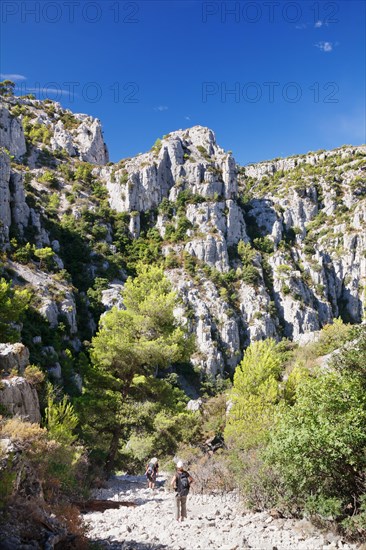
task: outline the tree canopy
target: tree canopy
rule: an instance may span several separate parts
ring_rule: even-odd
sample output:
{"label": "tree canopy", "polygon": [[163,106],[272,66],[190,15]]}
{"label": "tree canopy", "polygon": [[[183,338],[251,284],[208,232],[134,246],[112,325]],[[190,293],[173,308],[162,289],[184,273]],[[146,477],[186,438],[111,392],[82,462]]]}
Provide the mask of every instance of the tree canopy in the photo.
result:
{"label": "tree canopy", "polygon": [[19,338],[19,332],[14,325],[20,320],[23,314],[28,307],[31,297],[30,291],[26,289],[21,290],[13,288],[12,284],[3,278],[0,278],[0,342],[16,342]]}
{"label": "tree canopy", "polygon": [[236,369],[234,376],[233,387],[231,394],[232,406],[229,414],[225,431],[225,437],[228,443],[242,449],[250,448],[259,443],[267,436],[268,429],[272,422],[274,408],[280,396],[279,378],[282,370],[282,357],[277,345],[273,340],[269,340],[253,342],[246,350],[242,361]]}
{"label": "tree canopy", "polygon": [[[142,414],[141,401],[147,386],[154,387],[155,373],[177,362],[188,360],[194,348],[192,337],[188,336],[185,327],[175,319],[174,310],[178,303],[177,296],[160,267],[139,265],[137,277],[128,279],[123,290],[123,302],[126,309],[122,310],[114,308],[101,317],[98,334],[92,339],[91,356],[93,367],[93,374],[89,379],[89,389],[84,397],[84,402],[92,403],[97,385],[104,388],[103,397],[99,396],[96,403],[99,411],[94,417],[93,422],[100,427],[107,419],[109,424],[106,430],[111,436],[106,460],[107,470],[111,470],[116,458],[121,438],[127,439],[132,426],[139,426],[138,416]],[[144,384],[135,383],[143,375]],[[159,400],[159,391],[154,398]],[[109,416],[113,410],[113,419]],[[108,411],[108,419],[104,418]]]}

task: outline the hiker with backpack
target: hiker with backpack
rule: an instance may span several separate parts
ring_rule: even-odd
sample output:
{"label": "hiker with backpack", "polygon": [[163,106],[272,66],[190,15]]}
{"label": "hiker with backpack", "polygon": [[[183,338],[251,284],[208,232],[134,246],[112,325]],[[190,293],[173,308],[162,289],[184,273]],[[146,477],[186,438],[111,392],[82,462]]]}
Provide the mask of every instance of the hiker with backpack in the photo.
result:
{"label": "hiker with backpack", "polygon": [[155,457],[151,459],[147,465],[145,473],[146,476],[148,481],[148,488],[154,489],[159,468],[158,459]]}
{"label": "hiker with backpack", "polygon": [[190,474],[184,469],[183,461],[178,461],[176,466],[177,470],[171,481],[171,485],[176,491],[175,497],[176,509],[176,517],[177,521],[183,521],[187,516],[186,504],[187,498],[190,488],[190,486],[194,481]]}

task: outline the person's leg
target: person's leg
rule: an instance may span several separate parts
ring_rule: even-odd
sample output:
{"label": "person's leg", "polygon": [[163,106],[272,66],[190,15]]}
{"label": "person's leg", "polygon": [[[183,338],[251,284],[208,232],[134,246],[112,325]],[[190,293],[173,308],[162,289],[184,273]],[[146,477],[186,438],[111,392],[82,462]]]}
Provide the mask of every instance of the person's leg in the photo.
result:
{"label": "person's leg", "polygon": [[187,518],[187,512],[186,508],[187,496],[182,496],[181,499],[181,515],[182,519]]}
{"label": "person's leg", "polygon": [[182,498],[178,496],[180,495],[176,495],[175,497],[176,509],[176,520],[178,520],[179,522],[180,516],[180,510],[181,506],[180,499]]}

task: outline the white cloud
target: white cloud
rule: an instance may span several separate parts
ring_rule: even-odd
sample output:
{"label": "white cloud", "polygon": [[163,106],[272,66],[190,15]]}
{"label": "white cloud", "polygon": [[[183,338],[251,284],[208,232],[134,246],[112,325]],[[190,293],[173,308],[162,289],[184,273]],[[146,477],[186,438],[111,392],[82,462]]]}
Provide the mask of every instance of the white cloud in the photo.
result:
{"label": "white cloud", "polygon": [[321,51],[326,52],[331,52],[333,49],[333,43],[331,42],[326,41],[322,41],[315,44],[315,46],[319,48]]}
{"label": "white cloud", "polygon": [[185,120],[190,121],[191,119],[191,118],[188,114],[186,117],[185,115]]}
{"label": "white cloud", "polygon": [[308,27],[307,26],[305,23],[300,23],[302,24],[295,25],[295,28],[299,30],[302,30]]}
{"label": "white cloud", "polygon": [[160,112],[162,112],[168,110],[168,106],[164,105],[160,105],[156,107],[155,106],[154,110]]}
{"label": "white cloud", "polygon": [[321,20],[317,20],[319,21],[316,21],[314,26],[315,28],[319,28],[323,26],[323,22]]}
{"label": "white cloud", "polygon": [[19,74],[10,74],[0,73],[0,78],[5,79],[3,80],[19,81],[23,81],[27,79],[28,78],[23,75]]}

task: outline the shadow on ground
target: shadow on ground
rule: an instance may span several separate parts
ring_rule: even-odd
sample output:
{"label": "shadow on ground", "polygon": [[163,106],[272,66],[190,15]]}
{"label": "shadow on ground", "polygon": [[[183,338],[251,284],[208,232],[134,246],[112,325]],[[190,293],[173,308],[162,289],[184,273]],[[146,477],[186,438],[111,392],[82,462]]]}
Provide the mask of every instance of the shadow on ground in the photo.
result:
{"label": "shadow on ground", "polygon": [[104,549],[113,550],[169,550],[169,546],[161,544],[139,542],[132,540],[119,541],[115,541],[108,539],[89,539],[90,545],[90,550],[100,550]]}

